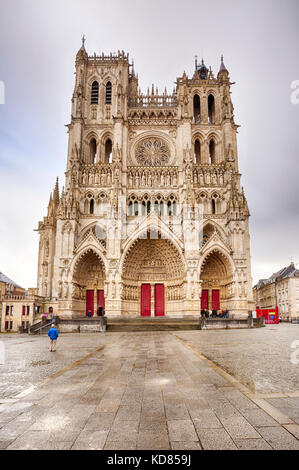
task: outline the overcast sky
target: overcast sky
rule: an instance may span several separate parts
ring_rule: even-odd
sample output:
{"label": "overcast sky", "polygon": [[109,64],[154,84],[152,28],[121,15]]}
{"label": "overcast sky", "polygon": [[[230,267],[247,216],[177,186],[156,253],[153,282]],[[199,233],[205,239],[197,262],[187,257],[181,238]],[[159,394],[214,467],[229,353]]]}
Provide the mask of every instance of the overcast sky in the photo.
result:
{"label": "overcast sky", "polygon": [[232,88],[236,122],[241,126],[238,137],[240,166],[243,184],[251,213],[250,226],[253,281],[270,276],[273,272],[290,263],[291,258],[299,262],[298,172],[299,148],[299,105],[291,104],[291,83],[299,78],[299,27],[299,0],[260,0],[256,1],[224,0],[205,1],[191,0],[0,0],[0,79],[5,85],[5,104],[0,106],[0,270],[24,287],[36,286],[38,243],[38,235],[34,230],[46,212],[50,192],[54,187],[56,175],[64,185],[67,143],[66,124],[70,122],[71,99],[74,83],[74,60],[84,32],[88,54],[124,50],[135,60],[135,69],[138,73],[140,86],[144,90],[153,83],[163,89],[172,90],[176,77],[181,76],[184,70],[191,77],[194,71],[194,55],[204,56],[205,61],[217,74],[222,53],[231,78],[236,84]]}

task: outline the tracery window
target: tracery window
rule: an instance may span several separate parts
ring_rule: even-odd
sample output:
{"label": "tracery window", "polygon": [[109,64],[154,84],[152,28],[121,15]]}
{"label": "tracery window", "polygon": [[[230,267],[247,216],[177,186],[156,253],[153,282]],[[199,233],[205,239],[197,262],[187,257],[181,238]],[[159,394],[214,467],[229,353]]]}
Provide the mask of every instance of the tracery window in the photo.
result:
{"label": "tracery window", "polygon": [[166,143],[160,138],[153,137],[142,140],[137,146],[135,154],[137,162],[141,165],[146,166],[161,166],[166,164],[169,160],[170,156],[170,152],[168,147]]}

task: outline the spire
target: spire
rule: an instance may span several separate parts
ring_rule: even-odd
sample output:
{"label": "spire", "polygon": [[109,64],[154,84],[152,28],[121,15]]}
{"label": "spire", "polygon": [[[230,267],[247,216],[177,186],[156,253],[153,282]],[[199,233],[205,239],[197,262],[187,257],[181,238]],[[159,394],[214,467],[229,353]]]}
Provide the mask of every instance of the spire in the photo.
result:
{"label": "spire", "polygon": [[85,44],[86,38],[84,34],[83,33],[82,39],[82,43],[81,50],[84,50],[85,52]]}
{"label": "spire", "polygon": [[53,194],[53,199],[55,204],[58,205],[59,203],[59,185],[58,178],[57,176],[56,183]]}
{"label": "spire", "polygon": [[83,35],[81,40],[82,42],[81,48],[79,49],[77,53],[76,60],[83,60],[88,58],[88,56],[85,47],[85,42],[86,40],[85,35]]}
{"label": "spire", "polygon": [[221,55],[221,61],[220,70],[219,68],[218,77],[221,74],[227,75],[227,77],[229,73],[227,69],[224,64],[223,57],[223,55]]}
{"label": "spire", "polygon": [[48,207],[49,209],[50,204],[51,206],[52,200],[52,193],[51,191],[49,199]]}

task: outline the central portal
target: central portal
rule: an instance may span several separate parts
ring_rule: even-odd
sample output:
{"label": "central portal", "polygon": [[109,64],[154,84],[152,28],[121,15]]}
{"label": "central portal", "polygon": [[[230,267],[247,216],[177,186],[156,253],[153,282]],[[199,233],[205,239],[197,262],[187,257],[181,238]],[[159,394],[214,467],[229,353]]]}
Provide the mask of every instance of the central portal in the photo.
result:
{"label": "central portal", "polygon": [[122,276],[123,286],[122,294],[123,296],[122,311],[123,315],[148,317],[152,316],[159,317],[181,314],[182,310],[184,295],[184,282],[185,276],[183,263],[181,254],[174,246],[170,240],[161,238],[160,233],[155,233],[155,238],[148,236],[137,240],[131,247],[124,261]]}
{"label": "central portal", "polygon": [[[152,287],[151,284],[141,284],[141,316],[146,317],[150,317],[152,312],[152,300],[154,301],[154,316],[160,317],[165,315],[165,289],[164,284],[156,284]],[[152,291],[153,289],[154,295],[154,299],[152,299]]]}

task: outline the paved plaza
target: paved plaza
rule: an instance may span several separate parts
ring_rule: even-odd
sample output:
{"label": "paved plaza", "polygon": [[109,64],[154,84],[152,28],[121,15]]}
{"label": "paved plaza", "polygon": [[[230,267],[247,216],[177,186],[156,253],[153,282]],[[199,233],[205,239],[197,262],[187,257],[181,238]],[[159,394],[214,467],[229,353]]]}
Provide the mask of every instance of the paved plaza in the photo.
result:
{"label": "paved plaza", "polygon": [[4,364],[0,366],[0,449],[108,449],[112,450],[127,449],[219,450],[224,449],[299,449],[299,407],[298,366],[291,363],[291,343],[299,338],[299,327],[295,325],[280,325],[258,330],[118,333],[60,335],[56,353],[49,353],[47,336],[34,337],[23,335],[1,335],[0,340],[5,353]]}

